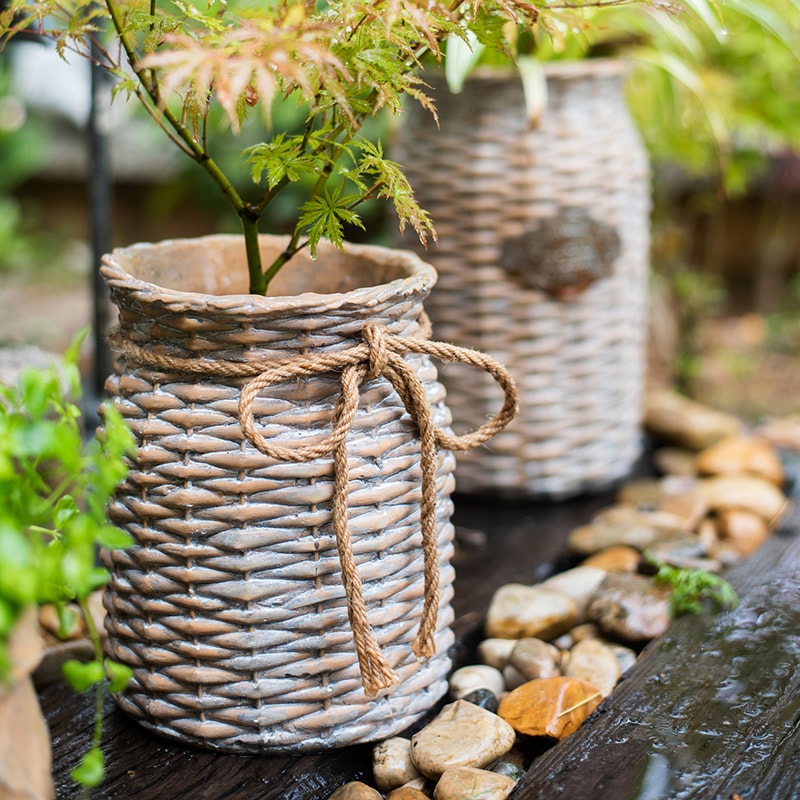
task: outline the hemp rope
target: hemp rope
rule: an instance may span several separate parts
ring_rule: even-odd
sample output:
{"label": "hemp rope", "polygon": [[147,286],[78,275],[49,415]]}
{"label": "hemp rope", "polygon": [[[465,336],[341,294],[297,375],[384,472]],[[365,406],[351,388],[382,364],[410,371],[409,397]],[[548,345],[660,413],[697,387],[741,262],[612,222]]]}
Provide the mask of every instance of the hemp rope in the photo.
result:
{"label": "hemp rope", "polygon": [[[348,523],[346,439],[358,408],[360,386],[366,378],[384,377],[391,383],[419,431],[421,450],[421,528],[423,551],[424,593],[422,620],[411,651],[422,661],[434,655],[439,601],[439,568],[435,524],[437,447],[455,451],[467,451],[489,440],[510,422],[519,406],[515,383],[506,369],[490,356],[475,350],[444,343],[393,335],[375,323],[367,323],[362,330],[363,341],[343,350],[298,355],[265,363],[215,362],[204,359],[159,355],[124,338],[117,329],[108,336],[113,348],[137,362],[166,371],[233,377],[253,377],[240,391],[239,418],[243,434],[262,453],[278,461],[303,462],[333,454],[334,482],[332,517],[349,613],[365,695],[372,697],[400,680],[381,652],[368,621],[360,579],[354,559]],[[341,371],[341,392],[332,415],[331,435],[319,443],[283,446],[266,440],[256,426],[252,406],[260,391],[273,384],[332,371]],[[499,413],[472,432],[458,436],[434,426],[432,409],[425,395],[423,384],[403,356],[410,353],[429,355],[441,361],[464,363],[486,371],[502,388],[506,399]]]}

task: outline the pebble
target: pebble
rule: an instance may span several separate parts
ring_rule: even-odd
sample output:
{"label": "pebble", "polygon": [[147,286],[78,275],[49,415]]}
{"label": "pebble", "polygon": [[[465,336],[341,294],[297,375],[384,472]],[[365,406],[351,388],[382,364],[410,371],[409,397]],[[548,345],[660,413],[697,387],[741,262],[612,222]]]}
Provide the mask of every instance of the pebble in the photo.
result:
{"label": "pebble", "polygon": [[700,451],[729,436],[739,435],[743,429],[743,423],[735,416],[712,408],[683,396],[672,390],[655,390],[647,393],[644,404],[644,426],[655,435],[678,445],[694,451]]}
{"label": "pebble", "polygon": [[505,800],[510,794],[516,784],[513,778],[486,770],[467,767],[456,767],[447,770],[437,783],[434,792],[434,800]]}
{"label": "pebble", "polygon": [[670,475],[692,477],[697,476],[696,459],[696,454],[690,450],[682,448],[665,446],[655,450],[653,454],[653,461],[656,471],[663,475]]}
{"label": "pebble", "polygon": [[478,656],[482,663],[492,666],[502,671],[508,662],[511,653],[516,644],[516,639],[486,638],[479,643],[477,649]]}
{"label": "pebble", "polygon": [[718,476],[700,480],[698,484],[712,511],[728,508],[736,508],[752,511],[769,523],[778,519],[786,508],[787,500],[783,493],[773,484],[762,478],[740,474]]}
{"label": "pebble", "polygon": [[665,632],[670,623],[670,591],[666,586],[658,585],[646,576],[620,573],[613,573],[608,575],[591,602],[588,613],[592,621],[596,622],[607,636],[627,642],[645,642]]}
{"label": "pebble", "polygon": [[589,556],[581,563],[585,566],[594,566],[609,572],[637,572],[641,559],[641,554],[639,550],[628,545],[611,545]]}
{"label": "pebble", "polygon": [[739,555],[745,556],[751,554],[765,541],[769,534],[769,528],[765,520],[760,516],[750,511],[735,509],[721,509],[717,516],[717,526],[719,534],[723,542],[732,546]]}
{"label": "pebble", "polygon": [[708,551],[701,537],[696,534],[685,534],[684,536],[655,544],[648,549],[648,554],[657,561],[665,563],[675,567],[690,569],[703,569],[718,573],[723,565],[717,560],[708,557]]}
{"label": "pebble", "polygon": [[329,800],[383,800],[382,794],[372,787],[360,781],[355,781],[344,784],[340,787],[329,796]]}
{"label": "pebble", "polygon": [[600,631],[597,625],[593,623],[584,623],[575,627],[568,632],[571,642],[567,649],[571,649],[574,644],[588,638],[600,638]]}
{"label": "pebble", "polygon": [[420,788],[409,786],[402,786],[393,790],[386,795],[386,800],[429,800],[429,796]]}
{"label": "pebble", "polygon": [[516,739],[514,729],[499,716],[462,700],[458,700],[445,706],[434,719],[412,737],[412,758],[417,769],[428,778],[437,779],[448,769],[459,766],[484,767],[506,754],[514,745]]}
{"label": "pebble", "polygon": [[600,584],[606,576],[606,571],[596,566],[588,565],[582,565],[564,571],[547,579],[540,584],[541,588],[559,592],[572,598],[577,605],[579,619],[585,618],[586,608],[590,599]]}
{"label": "pebble", "polygon": [[508,760],[500,760],[490,766],[489,771],[512,778],[515,782],[520,780],[523,776],[525,771],[521,765]]}
{"label": "pebble", "polygon": [[506,584],[498,589],[493,595],[485,620],[485,632],[487,637],[508,638],[517,639],[527,637],[550,639],[564,632],[574,625],[578,619],[578,607],[573,599],[561,593],[539,587],[519,584]]}
{"label": "pebble", "polygon": [[518,640],[510,656],[508,666],[513,668],[519,673],[523,680],[521,682],[538,678],[552,677],[560,674],[560,651],[556,646],[537,638],[529,637]]}
{"label": "pebble", "polygon": [[601,640],[589,638],[579,642],[571,649],[568,666],[565,670],[565,675],[591,684],[596,687],[603,697],[610,695],[622,673],[619,661],[611,648]]}
{"label": "pebble", "polygon": [[455,701],[478,689],[487,689],[497,696],[503,693],[505,686],[502,672],[494,667],[483,664],[476,664],[463,667],[453,672],[449,681],[450,695]]}
{"label": "pebble", "polygon": [[463,701],[469,702],[493,713],[496,713],[498,702],[498,698],[493,692],[488,689],[483,688],[479,688],[462,697]]}
{"label": "pebble", "polygon": [[637,652],[628,647],[614,643],[609,643],[609,647],[617,659],[620,669],[621,674],[625,673],[635,664],[638,659]]}
{"label": "pebble", "polygon": [[529,681],[508,693],[500,702],[498,714],[519,733],[531,736],[542,736],[560,740],[574,732],[601,701],[600,691],[592,685],[571,677],[560,676]]}
{"label": "pebble", "polygon": [[697,455],[697,472],[703,475],[723,475],[742,473],[760,477],[779,487],[783,485],[785,478],[783,466],[774,448],[764,439],[753,436],[744,436],[740,437],[729,437],[704,450]]}
{"label": "pebble", "polygon": [[687,530],[694,530],[707,514],[709,509],[707,500],[697,484],[696,479],[671,476],[662,479],[659,483],[661,494],[658,504],[658,510],[675,515],[684,520]]}
{"label": "pebble", "polygon": [[403,737],[392,737],[376,744],[373,748],[372,757],[373,774],[377,787],[384,792],[400,787],[419,777],[420,773],[416,768],[411,757],[411,740]]}
{"label": "pebble", "polygon": [[655,478],[642,478],[630,480],[617,491],[617,502],[622,505],[631,506],[644,510],[653,510],[657,507],[662,495],[660,480]]}
{"label": "pebble", "polygon": [[672,538],[685,532],[686,528],[684,521],[674,515],[656,511],[648,511],[629,506],[617,505],[609,508],[595,516],[588,525],[580,526],[569,534],[567,542],[569,549],[577,555],[586,556],[615,545],[626,545],[642,550],[657,542]]}

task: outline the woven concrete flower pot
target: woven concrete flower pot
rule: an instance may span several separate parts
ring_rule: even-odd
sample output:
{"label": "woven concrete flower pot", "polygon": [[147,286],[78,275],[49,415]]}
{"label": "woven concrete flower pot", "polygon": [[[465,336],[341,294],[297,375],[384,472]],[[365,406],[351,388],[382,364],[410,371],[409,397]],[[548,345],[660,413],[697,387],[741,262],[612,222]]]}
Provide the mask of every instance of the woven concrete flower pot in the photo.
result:
{"label": "woven concrete flower pot", "polygon": [[[477,72],[460,95],[451,95],[442,80],[432,76],[441,127],[411,108],[395,142],[393,157],[403,164],[419,201],[434,218],[440,240],[424,254],[436,269],[440,279],[426,304],[436,338],[493,353],[519,382],[520,410],[513,422],[487,446],[459,457],[456,473],[458,490],[561,498],[608,486],[628,474],[641,449],[641,410],[645,363],[645,320],[649,263],[649,162],[623,97],[624,62],[612,60],[555,63],[546,67],[549,101],[536,127],[529,125],[521,82],[514,73]],[[455,365],[441,374],[454,417],[467,425],[482,420],[497,402],[483,379]],[[575,272],[576,285],[558,285],[563,273]],[[580,242],[573,231],[582,224],[591,236]],[[553,282],[546,290],[535,267]]]}
{"label": "woven concrete flower pot", "polygon": [[[345,374],[324,366],[303,371],[304,358],[334,358],[364,346],[362,337],[367,321],[394,337],[425,338],[422,302],[436,279],[433,269],[411,253],[372,247],[321,248],[319,259],[290,265],[267,298],[246,295],[244,249],[239,238],[222,236],[122,248],[106,258],[102,271],[121,319],[112,343],[122,354],[107,387],[116,405],[131,424],[139,445],[131,471],[110,509],[112,520],[135,536],[134,548],[103,555],[112,575],[106,594],[109,655],[133,668],[134,680],[117,702],[152,731],[190,743],[226,751],[264,753],[311,751],[380,739],[398,733],[431,708],[445,692],[451,642],[453,455],[441,449],[435,461],[433,519],[436,576],[432,657],[420,660],[413,652],[429,587],[421,529],[420,444],[417,427],[388,379],[361,373],[360,396],[346,440],[345,495],[350,557],[360,583],[364,620],[343,586],[342,547],[334,530],[335,464],[332,455],[293,461],[264,455],[242,431],[239,406],[244,385],[279,362],[283,377],[263,383],[252,400],[252,422],[265,447],[306,448],[328,439]],[[361,683],[369,664],[359,664],[354,632],[360,624],[395,675],[394,685],[370,697]],[[450,418],[435,368],[427,355],[410,353],[403,358],[420,380],[436,426],[448,426]],[[280,253],[284,240],[263,236],[265,255]]]}

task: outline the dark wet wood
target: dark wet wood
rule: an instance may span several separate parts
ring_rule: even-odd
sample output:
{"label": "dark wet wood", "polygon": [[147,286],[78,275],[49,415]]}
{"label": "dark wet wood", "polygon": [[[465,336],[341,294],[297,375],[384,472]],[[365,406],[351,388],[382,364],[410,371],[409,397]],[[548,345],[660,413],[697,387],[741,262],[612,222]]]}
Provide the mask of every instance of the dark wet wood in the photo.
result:
{"label": "dark wet wood", "polygon": [[[780,800],[796,796],[800,769],[789,757],[800,750],[800,704],[796,702],[800,680],[800,519],[794,516],[784,530],[731,574],[743,600],[738,610],[721,616],[685,617],[675,622],[666,638],[652,644],[615,693],[575,735],[541,755],[512,795],[515,800],[594,798],[652,800],[664,798],[729,798],[736,791],[746,800]],[[298,757],[240,757],[195,750],[156,738],[128,719],[108,701],[103,748],[107,759],[107,780],[93,796],[105,800],[326,800],[333,790],[349,780],[370,780],[370,747],[366,746]],[[461,664],[470,657],[480,636],[482,618],[493,590],[506,581],[535,582],[570,564],[565,553],[565,535],[612,501],[602,494],[558,504],[456,497],[457,546],[454,661]],[[42,689],[42,702],[53,734],[54,768],[59,800],[72,800],[80,795],[68,775],[89,740],[93,712],[90,697],[77,696],[60,684]]]}

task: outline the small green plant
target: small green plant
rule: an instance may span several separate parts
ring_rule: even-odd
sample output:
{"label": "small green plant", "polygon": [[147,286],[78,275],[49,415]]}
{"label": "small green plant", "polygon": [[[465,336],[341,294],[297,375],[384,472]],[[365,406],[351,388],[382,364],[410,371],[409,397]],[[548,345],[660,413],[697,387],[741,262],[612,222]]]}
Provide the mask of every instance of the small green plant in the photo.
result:
{"label": "small green plant", "polygon": [[647,561],[658,570],[653,578],[660,583],[667,584],[671,589],[670,605],[672,616],[679,616],[686,613],[701,614],[705,609],[704,601],[709,601],[716,610],[734,609],[738,604],[738,597],[732,586],[717,574],[704,569],[675,567],[664,563],[646,554]]}
{"label": "small green plant", "polygon": [[10,668],[8,637],[25,608],[53,603],[59,611],[62,630],[69,630],[74,622],[66,604],[78,604],[94,647],[94,660],[84,663],[73,660],[64,665],[65,678],[78,692],[97,687],[97,712],[91,746],[71,775],[86,787],[97,785],[103,777],[103,757],[100,748],[103,695],[106,684],[112,692],[122,690],[131,676],[128,668],[104,658],[100,638],[86,603],[91,593],[105,584],[109,575],[96,561],[97,546],[115,548],[130,545],[130,536],[107,522],[106,503],[127,471],[125,454],[133,450],[133,437],[119,413],[109,405],[103,407],[104,424],[102,434],[86,439],[83,435],[80,410],[76,403],[82,394],[77,363],[78,350],[85,332],[71,345],[59,366],[41,370],[30,368],[23,372],[17,386],[0,386],[0,528],[0,680],[8,679]]}
{"label": "small green plant", "polygon": [[[406,96],[435,111],[417,72],[425,53],[441,59],[441,42],[450,34],[464,37],[471,31],[484,45],[506,47],[505,23],[533,25],[547,4],[544,0],[327,0],[264,0],[212,0],[205,9],[175,0],[11,0],[0,15],[0,46],[21,32],[53,40],[62,57],[72,52],[88,57],[117,77],[116,93],[138,100],[183,155],[196,162],[218,187],[238,217],[245,242],[251,293],[265,294],[272,278],[300,250],[307,247],[313,255],[322,238],[342,246],[345,226],[362,226],[360,206],[373,199],[392,200],[401,228],[411,226],[423,242],[434,235],[433,223],[417,203],[399,165],[386,158],[382,146],[363,135],[363,124],[382,110],[398,113]],[[254,110],[259,110],[264,139],[240,151],[254,181],[249,197],[242,196],[218,159],[211,120],[214,107],[221,109],[231,129],[237,133]],[[258,244],[259,223],[266,211],[292,187],[304,186],[287,247],[271,264],[262,265]],[[303,109],[304,123],[298,132],[276,128],[271,109],[277,99],[289,100]]]}

